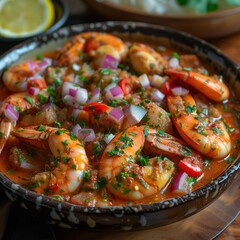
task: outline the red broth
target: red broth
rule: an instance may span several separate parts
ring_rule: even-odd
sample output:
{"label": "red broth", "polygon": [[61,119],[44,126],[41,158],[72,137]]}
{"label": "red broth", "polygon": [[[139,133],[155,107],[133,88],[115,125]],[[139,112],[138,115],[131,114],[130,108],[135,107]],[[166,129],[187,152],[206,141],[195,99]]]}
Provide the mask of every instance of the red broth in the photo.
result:
{"label": "red broth", "polygon": [[[178,196],[197,189],[212,181],[228,168],[237,156],[240,142],[239,115],[239,103],[231,95],[225,99],[216,102],[203,95],[206,86],[202,85],[204,89],[202,93],[178,77],[166,74],[165,70],[170,68],[185,72],[199,73],[211,80],[217,78],[217,84],[223,80],[209,72],[195,55],[184,55],[162,46],[136,45],[141,47],[132,50],[135,43],[124,42],[112,36],[91,34],[85,36],[80,35],[56,52],[43,56],[39,56],[27,63],[27,67],[20,64],[18,69],[10,67],[1,78],[6,78],[7,71],[14,75],[7,76],[18,85],[22,81],[28,86],[17,102],[6,98],[20,90],[8,91],[8,81],[1,89],[1,119],[12,123],[12,129],[0,157],[0,170],[13,181],[41,194],[44,194],[59,200],[87,206],[104,206],[136,204],[147,204]],[[210,137],[204,132],[208,127],[212,135],[223,135],[217,124],[222,120],[231,145],[230,150],[222,157],[212,157],[187,144],[174,123],[177,114],[169,114],[168,97],[177,95],[186,96],[180,91],[186,91],[193,96],[196,105],[190,109],[185,106],[186,117],[194,113],[207,123],[202,126],[195,126],[192,130],[206,138]],[[181,140],[182,145],[191,154],[179,156],[173,151],[167,152],[153,144],[147,147],[146,142],[149,136],[155,136],[157,142],[161,142],[161,136],[166,137],[165,132]],[[192,157],[194,151],[199,157],[201,173],[193,176],[191,171],[180,168],[178,163],[186,157]],[[188,174],[184,184],[175,188],[173,183],[177,175],[184,172]],[[6,105],[11,105],[15,111],[19,113],[19,118],[15,121],[6,109]],[[21,136],[31,128],[40,136],[27,135]],[[63,136],[63,140],[58,147],[54,139]],[[74,154],[79,151],[82,155],[76,160]],[[196,160],[192,160],[190,168],[194,166]],[[143,135],[137,135],[137,131],[142,131]],[[72,81],[75,85],[64,84]],[[171,90],[178,87],[177,93]],[[139,144],[139,149],[132,151]],[[5,134],[2,128],[1,137]],[[106,150],[112,145],[111,151]],[[113,109],[114,115],[109,114]],[[167,177],[162,181],[161,176]],[[129,127],[134,130],[128,132]],[[87,154],[82,153],[83,148]],[[143,144],[139,143],[143,138]]]}

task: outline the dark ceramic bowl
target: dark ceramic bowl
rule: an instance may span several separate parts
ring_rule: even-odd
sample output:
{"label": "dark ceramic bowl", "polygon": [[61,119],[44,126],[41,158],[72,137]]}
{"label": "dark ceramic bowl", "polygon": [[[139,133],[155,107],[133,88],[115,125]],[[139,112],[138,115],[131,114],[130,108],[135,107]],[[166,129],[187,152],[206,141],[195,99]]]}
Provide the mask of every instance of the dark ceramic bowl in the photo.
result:
{"label": "dark ceramic bowl", "polygon": [[[166,225],[186,218],[200,211],[205,208],[220,196],[229,186],[232,181],[236,178],[240,168],[240,161],[238,156],[229,168],[216,179],[202,188],[183,196],[151,204],[120,207],[122,206],[101,208],[85,207],[58,201],[42,195],[37,194],[24,188],[19,185],[14,183],[0,172],[0,185],[4,190],[7,196],[12,200],[35,215],[42,218],[51,223],[64,227],[70,227],[82,229],[119,231],[120,230],[137,230],[151,228]],[[0,57],[0,70],[17,61],[26,59],[34,55],[39,52],[44,52],[53,49],[71,37],[83,31],[103,31],[116,34],[122,37],[152,41],[162,42],[178,50],[196,54],[207,64],[213,68],[217,73],[222,75],[227,81],[227,83],[239,96],[240,92],[240,70],[238,66],[218,50],[204,41],[185,33],[158,26],[139,23],[111,22],[105,23],[96,23],[72,26],[64,28],[52,34],[45,36],[40,36],[15,47]]]}
{"label": "dark ceramic bowl", "polygon": [[6,49],[15,45],[32,37],[38,35],[44,34],[48,34],[53,32],[60,28],[66,21],[69,15],[69,10],[67,5],[65,1],[59,0],[52,0],[55,12],[55,18],[53,23],[48,29],[41,33],[33,35],[27,37],[11,38],[4,37],[0,36],[0,40],[1,48],[5,48]]}

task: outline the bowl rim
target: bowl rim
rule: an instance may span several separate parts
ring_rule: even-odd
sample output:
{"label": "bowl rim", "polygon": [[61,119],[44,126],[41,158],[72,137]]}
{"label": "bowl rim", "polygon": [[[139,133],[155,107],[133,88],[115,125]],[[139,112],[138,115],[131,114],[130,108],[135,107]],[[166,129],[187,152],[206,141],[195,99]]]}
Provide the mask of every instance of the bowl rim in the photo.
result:
{"label": "bowl rim", "polygon": [[91,6],[95,5],[99,5],[99,7],[106,7],[120,12],[124,12],[128,14],[133,14],[141,17],[150,18],[154,18],[164,20],[173,20],[177,21],[181,20],[185,21],[190,20],[206,20],[216,18],[220,18],[232,15],[239,14],[240,14],[240,6],[235,6],[224,9],[217,10],[212,12],[193,15],[171,15],[152,13],[147,13],[137,9],[129,8],[127,6],[114,4],[115,3],[102,1],[96,0],[92,0],[94,1],[86,1],[86,4]]}
{"label": "bowl rim", "polygon": [[[229,177],[236,173],[240,170],[240,151],[233,164],[229,167],[213,181],[194,191],[179,197],[167,199],[159,202],[155,202],[147,204],[136,204],[125,206],[90,207],[83,206],[57,200],[49,197],[45,195],[39,194],[25,188],[20,185],[15,183],[0,171],[0,186],[7,189],[15,194],[20,196],[30,202],[35,203],[37,199],[41,198],[41,205],[58,209],[60,202],[62,210],[73,210],[77,213],[104,214],[112,214],[120,211],[124,211],[124,214],[137,214],[148,213],[163,210],[184,204],[184,203],[193,201],[201,197],[208,195],[219,187],[218,185],[227,181]],[[40,41],[47,37],[52,37],[57,33],[66,35],[65,30],[71,30],[76,34],[87,30],[96,28],[100,26],[113,27],[124,27],[124,24],[130,27],[133,27],[137,29],[142,27],[146,29],[150,29],[156,31],[163,31],[183,37],[194,41],[195,43],[203,45],[212,51],[216,53],[226,60],[236,72],[240,75],[240,67],[235,63],[220,50],[204,40],[182,31],[177,30],[153,24],[134,22],[112,21],[108,21],[106,22],[101,22],[81,24],[73,25],[64,27],[53,33],[46,35],[40,35],[21,43],[10,49],[0,56],[0,62],[15,50],[20,49],[35,41]],[[77,32],[74,30],[80,26],[81,31]],[[112,29],[107,32],[119,32],[116,30]],[[75,34],[71,33],[71,36],[66,36],[69,38]],[[26,52],[22,53],[20,55],[26,54]],[[104,32],[104,29],[100,30]]]}
{"label": "bowl rim", "polygon": [[8,37],[0,36],[0,42],[17,42],[22,41],[38,36],[51,33],[55,31],[61,27],[66,21],[69,15],[69,8],[66,1],[62,0],[51,0],[52,3],[54,8],[55,13],[57,12],[56,8],[59,7],[60,7],[62,11],[62,15],[56,20],[54,22],[50,27],[42,32],[27,36],[19,37]]}

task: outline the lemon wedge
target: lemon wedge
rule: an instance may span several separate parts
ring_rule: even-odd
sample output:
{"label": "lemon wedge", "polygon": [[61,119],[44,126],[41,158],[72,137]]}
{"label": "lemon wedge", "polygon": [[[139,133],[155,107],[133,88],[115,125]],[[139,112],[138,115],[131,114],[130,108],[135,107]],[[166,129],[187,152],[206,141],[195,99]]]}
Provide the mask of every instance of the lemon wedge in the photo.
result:
{"label": "lemon wedge", "polygon": [[51,0],[0,0],[0,35],[13,38],[20,37],[24,37],[36,34],[42,32],[47,29],[53,24],[55,16],[54,6]]}

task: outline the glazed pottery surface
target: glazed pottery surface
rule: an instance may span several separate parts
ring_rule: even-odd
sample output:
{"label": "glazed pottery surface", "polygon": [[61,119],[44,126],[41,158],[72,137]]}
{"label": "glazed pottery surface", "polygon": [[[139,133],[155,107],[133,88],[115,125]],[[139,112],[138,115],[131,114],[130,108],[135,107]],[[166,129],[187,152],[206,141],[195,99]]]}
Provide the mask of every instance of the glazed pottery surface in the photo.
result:
{"label": "glazed pottery surface", "polygon": [[[230,167],[215,180],[203,187],[195,191],[183,196],[151,204],[141,205],[107,207],[103,208],[87,207],[80,206],[55,200],[45,196],[37,194],[14,183],[0,172],[0,187],[3,188],[6,194],[10,199],[29,211],[33,214],[38,216],[53,224],[64,227],[73,228],[96,231],[141,230],[166,225],[186,218],[200,211],[205,208],[220,196],[237,176],[240,168],[240,161],[237,157]],[[231,89],[234,89],[235,93],[239,95],[240,91],[240,70],[238,66],[218,50],[206,42],[188,34],[163,27],[140,23],[128,22],[107,22],[105,23],[97,23],[77,25],[63,28],[52,34],[37,37],[15,47],[4,54],[0,58],[0,71],[12,64],[21,61],[31,58],[37,54],[51,51],[55,49],[73,36],[84,31],[95,31],[108,32],[119,36],[126,39],[153,42],[166,45],[180,51],[197,54],[202,61],[213,68],[217,73],[222,75]]]}

